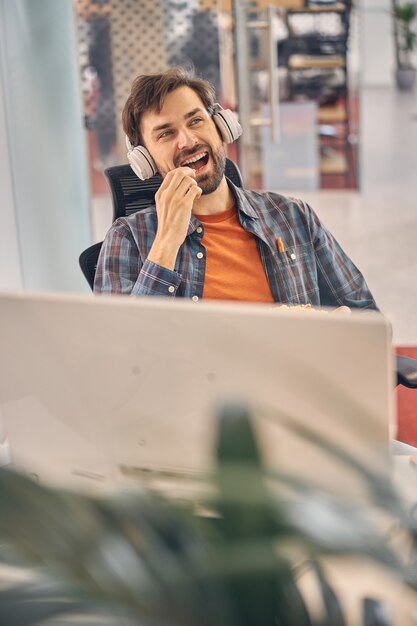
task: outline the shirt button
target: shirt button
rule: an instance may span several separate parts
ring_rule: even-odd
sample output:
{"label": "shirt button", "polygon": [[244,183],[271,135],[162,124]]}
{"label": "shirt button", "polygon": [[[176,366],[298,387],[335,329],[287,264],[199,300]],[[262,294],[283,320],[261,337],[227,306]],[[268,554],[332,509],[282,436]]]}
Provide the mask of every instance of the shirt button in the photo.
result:
{"label": "shirt button", "polygon": [[296,258],[296,254],[294,253],[293,252],[290,256],[292,260],[295,260]]}
{"label": "shirt button", "polygon": [[197,256],[198,259],[202,259],[204,255],[203,254],[202,252],[198,252],[196,256]]}
{"label": "shirt button", "polygon": [[200,226],[196,228],[196,232],[199,234],[201,234],[203,232],[203,228]]}
{"label": "shirt button", "polygon": [[196,295],[195,294],[192,298],[192,301],[197,302],[199,299],[200,298]]}
{"label": "shirt button", "polygon": [[168,287],[168,291],[171,293],[174,293],[175,289],[175,287],[171,285],[171,286]]}

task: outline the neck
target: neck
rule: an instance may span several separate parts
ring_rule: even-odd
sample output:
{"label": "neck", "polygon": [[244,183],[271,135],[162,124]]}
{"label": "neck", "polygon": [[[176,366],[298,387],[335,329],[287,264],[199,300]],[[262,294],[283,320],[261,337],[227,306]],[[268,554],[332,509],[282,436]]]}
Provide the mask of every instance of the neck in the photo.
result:
{"label": "neck", "polygon": [[233,203],[233,196],[230,190],[225,177],[224,176],[218,188],[212,193],[202,196],[194,202],[192,213],[196,215],[213,215],[227,210]]}

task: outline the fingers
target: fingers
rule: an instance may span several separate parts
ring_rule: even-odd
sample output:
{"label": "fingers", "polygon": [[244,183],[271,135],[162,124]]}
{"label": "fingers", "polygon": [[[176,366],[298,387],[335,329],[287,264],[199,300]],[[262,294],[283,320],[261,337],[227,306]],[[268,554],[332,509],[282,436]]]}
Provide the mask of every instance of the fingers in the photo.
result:
{"label": "fingers", "polygon": [[[163,202],[182,201],[192,188],[197,188],[197,183],[195,179],[195,171],[191,168],[184,167],[182,168],[177,168],[168,173],[155,196],[157,202]],[[201,196],[202,191],[198,187],[199,191],[195,194],[192,195],[194,199]]]}
{"label": "fingers", "polygon": [[201,197],[202,193],[202,189],[196,185],[192,185],[194,186],[191,186],[186,194],[186,198],[189,199],[193,202],[197,199]]}
{"label": "fingers", "polygon": [[181,183],[184,178],[189,178],[193,180],[195,179],[195,170],[189,167],[180,167],[172,170],[165,176],[160,187],[160,190],[163,191],[167,189],[171,189],[175,190]]}
{"label": "fingers", "polygon": [[196,181],[194,180],[196,179],[191,179],[190,177],[186,177],[184,178],[183,178],[174,192],[177,198],[181,198],[185,196],[190,190],[198,186]]}

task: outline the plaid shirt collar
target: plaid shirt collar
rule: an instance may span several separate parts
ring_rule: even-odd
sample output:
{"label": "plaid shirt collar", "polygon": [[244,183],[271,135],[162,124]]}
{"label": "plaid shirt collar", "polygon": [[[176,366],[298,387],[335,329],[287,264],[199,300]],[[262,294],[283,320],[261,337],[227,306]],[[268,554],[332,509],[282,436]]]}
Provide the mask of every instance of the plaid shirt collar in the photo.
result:
{"label": "plaid shirt collar", "polygon": [[[234,198],[238,213],[241,224],[244,220],[244,216],[252,219],[259,220],[259,217],[245,196],[242,190],[234,185],[230,179],[226,178],[228,184]],[[197,217],[193,214],[191,218],[187,233],[188,236],[192,234],[201,224]]]}

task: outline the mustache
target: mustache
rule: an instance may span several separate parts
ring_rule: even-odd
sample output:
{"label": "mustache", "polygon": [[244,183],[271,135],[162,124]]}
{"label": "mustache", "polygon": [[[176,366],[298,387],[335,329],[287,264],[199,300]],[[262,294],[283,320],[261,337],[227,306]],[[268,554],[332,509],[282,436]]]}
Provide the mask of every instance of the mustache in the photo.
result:
{"label": "mustache", "polygon": [[175,159],[174,163],[175,167],[180,167],[181,162],[204,150],[208,153],[211,158],[212,152],[209,146],[204,144],[199,144],[191,149],[182,151]]}

